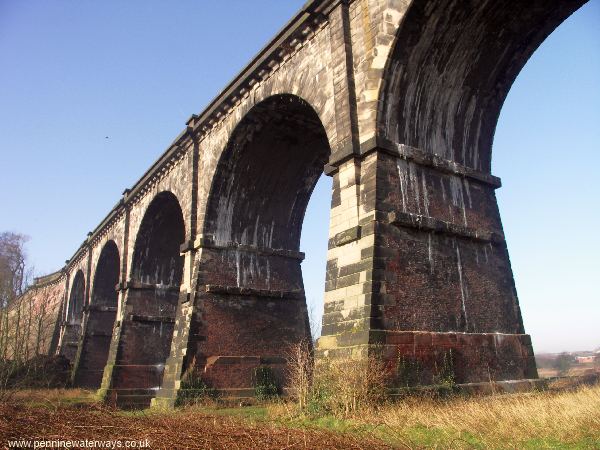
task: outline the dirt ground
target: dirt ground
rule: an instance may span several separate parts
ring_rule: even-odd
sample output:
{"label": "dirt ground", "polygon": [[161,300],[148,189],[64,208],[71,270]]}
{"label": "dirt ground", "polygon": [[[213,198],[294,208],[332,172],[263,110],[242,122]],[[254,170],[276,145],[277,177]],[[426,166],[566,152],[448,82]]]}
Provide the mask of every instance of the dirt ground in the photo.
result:
{"label": "dirt ground", "polygon": [[[96,405],[75,405],[66,407],[62,405],[55,408],[51,405],[34,406],[15,401],[0,404],[0,448],[9,448],[9,440],[76,440],[118,441],[125,449],[126,442],[134,442],[138,448],[164,449],[362,449],[378,449],[391,448],[380,441],[370,436],[359,436],[314,429],[295,429],[261,423],[252,423],[238,418],[204,415],[194,411],[182,411],[171,414],[126,413]],[[147,441],[150,447],[145,447]]]}

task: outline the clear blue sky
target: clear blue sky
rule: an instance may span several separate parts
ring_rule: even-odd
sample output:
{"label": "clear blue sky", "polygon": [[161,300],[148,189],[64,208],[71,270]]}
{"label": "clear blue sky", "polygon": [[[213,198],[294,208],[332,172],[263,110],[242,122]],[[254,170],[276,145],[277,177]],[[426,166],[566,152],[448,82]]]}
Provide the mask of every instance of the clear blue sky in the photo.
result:
{"label": "clear blue sky", "polygon": [[[0,230],[15,230],[30,235],[29,255],[39,274],[57,270],[119,199],[123,189],[132,185],[184,127],[187,117],[200,111],[301,6],[304,0],[157,1],[27,0],[0,0]],[[587,349],[600,346],[600,210],[600,0],[592,0],[553,33],[534,55],[516,81],[503,108],[494,143],[493,173],[503,179],[504,187],[497,192],[526,328],[537,352]],[[322,304],[330,180],[323,178],[312,198],[304,228],[302,247],[308,257],[303,265],[308,299],[320,311]]]}

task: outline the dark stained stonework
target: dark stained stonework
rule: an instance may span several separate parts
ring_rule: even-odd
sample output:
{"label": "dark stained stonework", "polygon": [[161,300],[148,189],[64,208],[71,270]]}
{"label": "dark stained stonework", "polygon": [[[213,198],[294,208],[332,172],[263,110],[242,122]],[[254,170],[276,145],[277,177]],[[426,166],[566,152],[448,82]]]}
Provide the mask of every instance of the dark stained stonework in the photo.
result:
{"label": "dark stained stonework", "polygon": [[537,379],[531,342],[524,329],[495,193],[502,183],[491,172],[491,144],[500,109],[514,79],[542,40],[585,1],[561,1],[311,0],[201,114],[191,116],[181,134],[87,238],[59,274],[47,277],[28,294],[41,303],[50,292],[55,300],[55,331],[47,351],[62,353],[72,361],[75,384],[100,388],[100,394],[123,407],[172,406],[179,390],[183,373],[194,368],[207,384],[231,397],[252,395],[254,369],[269,366],[283,387],[286,383],[286,348],[310,336],[298,246],[305,210],[316,181],[323,172],[333,178],[323,332],[316,349],[317,357],[347,355],[362,359],[376,348],[395,369],[389,385],[396,388],[439,382],[449,366],[458,383]]}
{"label": "dark stained stonework", "polygon": [[85,280],[83,272],[78,270],[71,286],[67,311],[66,319],[63,325],[63,333],[59,353],[69,359],[72,364],[75,361],[80,340],[83,317],[83,312],[85,305]]}
{"label": "dark stained stonework", "polygon": [[119,280],[120,262],[118,250],[114,241],[109,241],[102,250],[94,279],[90,303],[86,308],[87,315],[84,322],[82,343],[79,347],[80,352],[76,361],[73,373],[75,385],[87,388],[96,389],[100,387],[110,348],[110,342],[117,313],[118,294],[116,287]]}

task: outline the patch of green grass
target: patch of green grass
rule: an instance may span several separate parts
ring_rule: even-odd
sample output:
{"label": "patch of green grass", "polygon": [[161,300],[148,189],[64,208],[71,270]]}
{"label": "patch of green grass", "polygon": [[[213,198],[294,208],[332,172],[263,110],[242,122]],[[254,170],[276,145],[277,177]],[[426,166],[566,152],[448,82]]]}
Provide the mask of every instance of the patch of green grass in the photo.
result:
{"label": "patch of green grass", "polygon": [[376,435],[381,439],[393,445],[401,444],[420,447],[445,448],[456,448],[483,449],[488,448],[477,437],[467,432],[458,432],[455,430],[436,427],[427,427],[423,425],[418,425],[405,428],[401,430],[388,427],[380,429]]}
{"label": "patch of green grass", "polygon": [[262,405],[257,405],[238,407],[219,407],[196,405],[180,411],[193,410],[203,414],[210,415],[233,417],[257,422],[269,420],[267,407]]}
{"label": "patch of green grass", "polygon": [[542,439],[534,439],[528,440],[522,443],[521,447],[525,450],[552,449],[585,450],[600,448],[600,437],[596,436],[597,437],[590,436],[574,442],[563,442],[552,438]]}

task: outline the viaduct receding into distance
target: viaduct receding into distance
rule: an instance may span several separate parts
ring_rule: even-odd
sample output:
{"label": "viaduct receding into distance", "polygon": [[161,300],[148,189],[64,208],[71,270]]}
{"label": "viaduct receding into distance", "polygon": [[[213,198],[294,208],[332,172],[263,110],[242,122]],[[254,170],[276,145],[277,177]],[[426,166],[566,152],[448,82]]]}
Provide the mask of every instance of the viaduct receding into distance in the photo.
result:
{"label": "viaduct receding into distance", "polygon": [[[196,366],[207,384],[230,396],[250,396],[254,368],[268,365],[286,386],[286,348],[310,336],[299,246],[303,217],[313,188],[322,173],[333,177],[322,336],[316,346],[316,357],[347,355],[364,359],[375,347],[392,366],[403,360],[418,368],[416,383],[432,384],[449,354],[457,383],[536,379],[537,373],[530,337],[525,334],[495,194],[502,182],[491,173],[492,142],[500,110],[512,83],[538,45],[585,0],[315,0],[309,1],[202,113],[192,115],[182,133],[115,206],[59,272],[43,278],[30,290],[37,302],[57,301],[55,338],[47,351],[70,358],[75,385],[100,389],[101,394],[123,406],[173,405],[184,372]],[[392,372],[390,386],[402,385],[398,372]]]}

